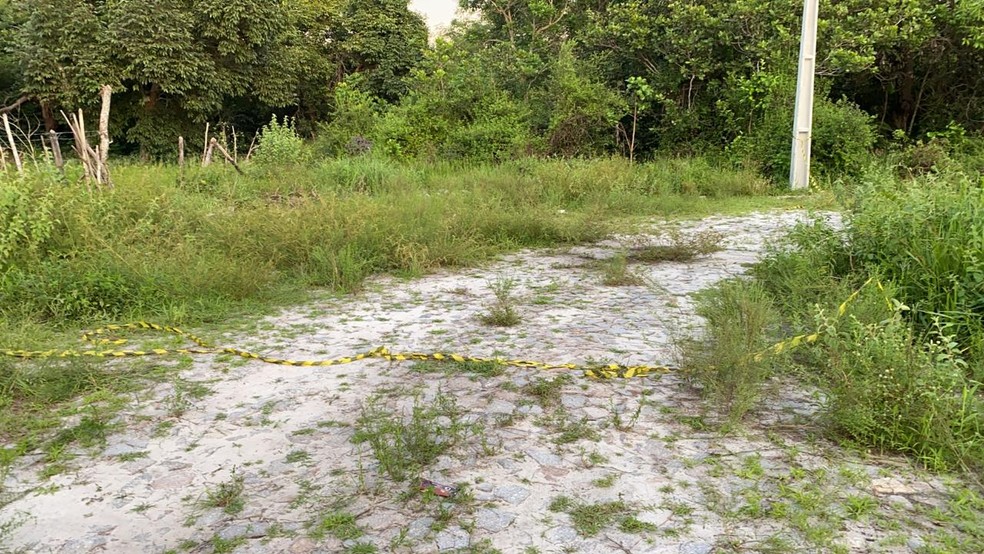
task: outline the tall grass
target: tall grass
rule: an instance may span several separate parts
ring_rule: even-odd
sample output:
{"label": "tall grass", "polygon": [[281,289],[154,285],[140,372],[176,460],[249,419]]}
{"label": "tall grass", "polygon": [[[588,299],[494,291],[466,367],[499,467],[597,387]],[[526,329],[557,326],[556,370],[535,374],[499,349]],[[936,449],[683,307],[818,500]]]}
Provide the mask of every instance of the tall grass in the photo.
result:
{"label": "tall grass", "polygon": [[238,307],[291,297],[312,285],[340,291],[356,290],[368,275],[381,272],[418,275],[438,267],[474,264],[505,250],[594,240],[605,235],[620,218],[707,209],[707,196],[732,199],[771,192],[768,183],[751,173],[714,168],[702,160],[668,160],[633,167],[621,160],[571,161],[524,160],[499,166],[405,165],[366,156],[305,165],[256,166],[243,177],[220,165],[181,173],[174,166],[117,164],[114,170],[115,189],[87,192],[71,175],[65,179],[52,172],[38,171],[26,177],[0,176],[5,201],[0,208],[0,246],[7,245],[0,258],[0,311],[7,321],[74,326],[85,322],[146,317],[186,323],[219,317]]}
{"label": "tall grass", "polygon": [[[777,371],[801,377],[821,388],[827,401],[821,416],[832,434],[870,448],[907,453],[933,469],[961,467],[975,471],[984,470],[984,348],[984,196],[980,177],[957,171],[931,173],[915,179],[901,180],[883,168],[873,167],[848,194],[851,206],[843,231],[818,221],[795,228],[752,271],[755,281],[725,285],[704,298],[702,309],[709,326],[702,352],[737,351],[733,356],[687,354],[687,361],[714,401],[722,390],[735,394],[725,406],[734,418],[762,395],[764,382]],[[769,335],[774,342],[788,335],[819,330],[820,340],[797,351],[788,363],[772,365],[770,372],[752,371],[740,353],[755,351],[735,337]],[[785,333],[777,333],[743,314],[765,312],[774,306],[779,313]],[[844,315],[838,317],[838,305],[859,287],[864,287]]]}

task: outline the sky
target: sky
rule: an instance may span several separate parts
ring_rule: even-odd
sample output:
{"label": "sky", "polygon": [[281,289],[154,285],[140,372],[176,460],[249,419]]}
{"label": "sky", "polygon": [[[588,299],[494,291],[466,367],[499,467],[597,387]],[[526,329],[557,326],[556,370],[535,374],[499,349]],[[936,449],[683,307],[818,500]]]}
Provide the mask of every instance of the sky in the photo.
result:
{"label": "sky", "polygon": [[431,30],[432,34],[437,29],[448,25],[454,17],[457,6],[457,0],[411,0],[410,5],[411,9],[424,15]]}

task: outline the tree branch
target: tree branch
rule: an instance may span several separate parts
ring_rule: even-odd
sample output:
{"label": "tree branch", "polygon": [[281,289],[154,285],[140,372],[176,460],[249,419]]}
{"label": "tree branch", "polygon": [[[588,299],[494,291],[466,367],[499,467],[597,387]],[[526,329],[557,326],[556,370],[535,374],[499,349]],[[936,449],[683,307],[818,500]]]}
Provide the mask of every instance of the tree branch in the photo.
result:
{"label": "tree branch", "polygon": [[9,106],[4,107],[0,108],[0,114],[12,112],[18,108],[26,102],[32,98],[26,95],[21,97]]}

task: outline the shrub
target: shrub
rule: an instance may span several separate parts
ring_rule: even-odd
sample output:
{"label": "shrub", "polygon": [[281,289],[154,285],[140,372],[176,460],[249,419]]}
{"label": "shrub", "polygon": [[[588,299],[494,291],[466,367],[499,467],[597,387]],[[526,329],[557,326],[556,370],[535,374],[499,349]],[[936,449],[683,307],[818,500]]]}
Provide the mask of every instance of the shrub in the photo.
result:
{"label": "shrub", "polygon": [[701,300],[698,312],[705,320],[702,340],[683,343],[684,372],[700,385],[705,399],[716,409],[726,414],[731,423],[737,423],[760,399],[764,384],[771,374],[771,359],[755,360],[753,354],[768,346],[768,331],[777,321],[771,298],[760,285],[754,282],[737,280],[727,282],[705,295]]}
{"label": "shrub", "polygon": [[[820,94],[815,101],[812,137],[811,158],[812,167],[819,174],[835,175],[840,177],[859,175],[868,165],[877,137],[872,122],[872,117],[855,105],[843,99],[834,102]],[[793,106],[792,91],[787,89],[789,85],[777,84],[763,103],[763,113],[761,118],[750,130],[738,136],[730,145],[729,150],[736,161],[756,166],[766,175],[778,182],[785,182],[789,177],[792,133]]]}
{"label": "shrub", "polygon": [[296,165],[304,163],[309,159],[306,145],[296,132],[294,122],[286,116],[281,123],[274,115],[269,124],[264,126],[259,137],[256,151],[252,158],[253,162],[262,167],[269,167],[279,165]]}
{"label": "shrub", "polygon": [[51,214],[53,199],[52,194],[25,178],[6,178],[0,174],[0,271],[8,268],[19,260],[34,259],[40,256],[53,230],[55,222]]}
{"label": "shrub", "polygon": [[820,323],[826,330],[819,348],[823,354],[813,358],[820,362],[829,399],[825,416],[835,432],[861,444],[884,450],[911,454],[928,467],[939,470],[958,466],[981,467],[984,462],[984,436],[981,431],[984,420],[984,406],[976,394],[976,387],[963,378],[966,365],[957,342],[937,326],[927,337],[919,336],[897,311],[885,320],[867,322],[854,317],[839,321],[830,316],[820,316]]}

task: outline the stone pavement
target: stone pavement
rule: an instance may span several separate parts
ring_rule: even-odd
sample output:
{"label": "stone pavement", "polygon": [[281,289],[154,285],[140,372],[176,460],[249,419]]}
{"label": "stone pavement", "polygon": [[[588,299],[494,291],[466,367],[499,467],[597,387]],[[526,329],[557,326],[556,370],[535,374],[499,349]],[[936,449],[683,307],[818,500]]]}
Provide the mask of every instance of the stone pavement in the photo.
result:
{"label": "stone pavement", "polygon": [[[24,456],[5,478],[4,488],[24,495],[0,509],[0,522],[16,522],[0,551],[76,553],[105,552],[539,552],[703,554],[722,551],[909,552],[922,547],[931,528],[923,514],[946,503],[947,487],[940,478],[924,475],[900,460],[863,459],[811,435],[804,423],[819,404],[808,392],[792,389],[751,417],[758,423],[726,437],[707,428],[695,391],[675,375],[600,383],[560,371],[535,372],[514,368],[488,374],[442,372],[439,368],[370,360],[334,368],[291,368],[207,356],[189,361],[179,376],[186,382],[202,382],[210,392],[199,399],[179,395],[174,385],[160,385],[120,414],[121,429],[100,452],[80,452],[71,471],[41,480],[41,456]],[[560,362],[674,363],[674,340],[700,332],[691,294],[740,273],[761,255],[765,239],[807,217],[799,212],[774,212],[682,223],[683,234],[712,229],[725,235],[724,250],[688,263],[632,264],[644,285],[603,287],[596,262],[616,254],[627,237],[572,248],[521,252],[480,268],[443,272],[411,281],[385,277],[373,280],[363,294],[341,298],[327,295],[219,338],[202,329],[201,336],[293,359],[336,357],[384,345],[393,350],[439,351]],[[352,442],[357,421],[367,406],[408,416],[415,401],[421,407],[444,406],[436,424],[449,434],[448,447],[421,475],[463,489],[450,501],[419,493],[412,482],[387,479],[369,444]],[[489,284],[511,279],[521,324],[504,329],[485,326],[479,318],[493,298]],[[660,241],[656,223],[650,236],[631,240]]]}

